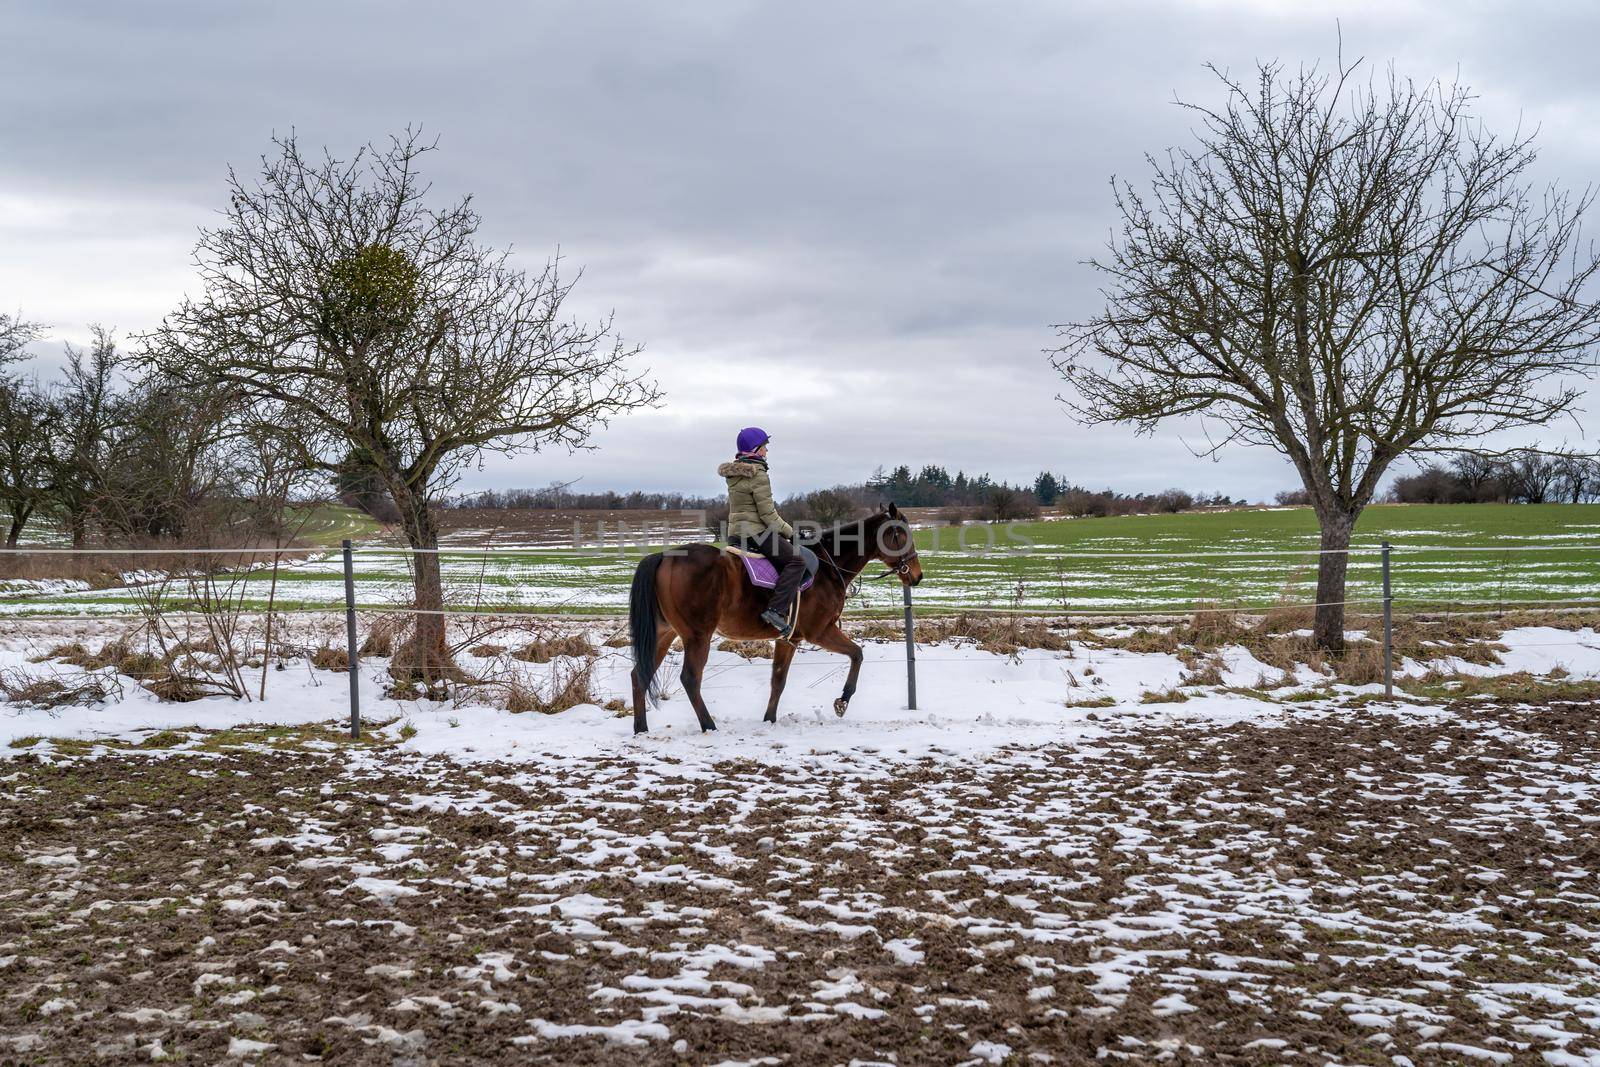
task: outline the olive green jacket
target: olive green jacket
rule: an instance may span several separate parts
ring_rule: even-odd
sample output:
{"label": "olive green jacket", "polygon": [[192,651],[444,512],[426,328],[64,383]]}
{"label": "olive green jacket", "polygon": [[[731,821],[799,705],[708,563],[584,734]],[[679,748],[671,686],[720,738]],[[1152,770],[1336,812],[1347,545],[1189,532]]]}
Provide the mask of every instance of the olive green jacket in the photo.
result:
{"label": "olive green jacket", "polygon": [[793,541],[795,531],[779,514],[775,506],[767,469],[764,464],[742,460],[735,460],[719,465],[717,473],[727,480],[729,509],[728,520],[728,537],[733,538],[744,537],[755,538],[770,528]]}

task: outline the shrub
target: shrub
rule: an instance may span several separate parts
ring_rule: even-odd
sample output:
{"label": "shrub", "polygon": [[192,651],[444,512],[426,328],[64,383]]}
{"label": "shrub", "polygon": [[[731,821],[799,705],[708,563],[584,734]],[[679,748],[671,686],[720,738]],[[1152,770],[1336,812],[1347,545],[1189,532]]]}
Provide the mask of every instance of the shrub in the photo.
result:
{"label": "shrub", "polygon": [[7,702],[24,706],[49,709],[68,706],[100,704],[121,691],[114,678],[97,675],[43,675],[19,669],[0,671],[0,696]]}
{"label": "shrub", "polygon": [[597,651],[585,633],[537,637],[511,654],[514,659],[539,664],[547,663],[558,657],[566,656],[579,657],[593,657]]}
{"label": "shrub", "polygon": [[347,650],[334,648],[327,643],[323,643],[311,654],[310,659],[312,666],[318,669],[339,672],[349,672],[349,656]]}

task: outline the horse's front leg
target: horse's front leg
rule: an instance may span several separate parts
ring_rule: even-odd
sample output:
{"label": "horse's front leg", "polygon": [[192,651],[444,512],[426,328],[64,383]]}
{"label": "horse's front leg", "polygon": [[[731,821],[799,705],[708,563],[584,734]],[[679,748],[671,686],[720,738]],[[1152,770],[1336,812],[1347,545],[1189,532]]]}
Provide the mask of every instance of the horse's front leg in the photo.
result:
{"label": "horse's front leg", "polygon": [[847,656],[850,660],[850,667],[842,694],[833,704],[836,715],[843,717],[856,690],[858,677],[864,656],[861,648],[842,631],[836,623],[812,641],[821,648]]}
{"label": "horse's front leg", "polygon": [[788,641],[778,641],[774,650],[769,701],[763,721],[770,723],[776,722],[778,705],[786,683],[788,671],[796,650],[796,645]]}

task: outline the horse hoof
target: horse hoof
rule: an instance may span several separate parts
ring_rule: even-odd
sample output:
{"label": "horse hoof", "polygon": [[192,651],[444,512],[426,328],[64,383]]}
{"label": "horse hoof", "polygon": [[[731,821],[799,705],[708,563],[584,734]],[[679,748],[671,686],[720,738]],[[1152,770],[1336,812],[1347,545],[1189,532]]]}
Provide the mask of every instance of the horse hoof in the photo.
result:
{"label": "horse hoof", "polygon": [[844,698],[839,698],[834,702],[833,707],[836,715],[840,717],[844,716],[848,707],[848,701]]}
{"label": "horse hoof", "polygon": [[708,722],[703,724],[702,725],[702,733],[716,731],[717,728],[714,722]]}
{"label": "horse hoof", "polygon": [[648,728],[644,727],[635,727],[633,732],[635,736],[648,733]]}

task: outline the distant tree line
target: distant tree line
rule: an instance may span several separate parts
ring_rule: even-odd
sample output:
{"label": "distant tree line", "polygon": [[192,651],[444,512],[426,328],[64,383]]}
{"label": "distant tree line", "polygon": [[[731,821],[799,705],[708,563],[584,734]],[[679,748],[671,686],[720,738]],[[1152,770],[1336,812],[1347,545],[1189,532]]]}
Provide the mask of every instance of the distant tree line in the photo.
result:
{"label": "distant tree line", "polygon": [[1466,452],[1453,458],[1448,465],[1432,463],[1423,466],[1415,473],[1397,478],[1389,489],[1388,500],[1399,503],[1576,503],[1600,499],[1600,459],[1576,453],[1524,450],[1497,457]]}
{"label": "distant tree line", "polygon": [[[1042,472],[1029,484],[1014,485],[985,474],[970,476],[959,470],[953,474],[940,465],[926,465],[915,471],[907,464],[888,469],[880,467],[867,480],[792,495],[780,502],[780,511],[791,521],[806,521],[826,525],[849,520],[891,500],[901,507],[940,508],[945,522],[972,519],[1001,522],[1036,518],[1045,507],[1076,517],[1179,512],[1195,508],[1244,504],[1223,494],[1198,494],[1179,489],[1133,494],[1084,488],[1050,472]],[[624,510],[677,509],[704,511],[710,528],[717,529],[726,503],[723,498],[668,492],[575,492],[567,482],[536,489],[489,490],[450,497],[445,506],[460,508],[563,510],[586,509]],[[343,498],[354,506],[369,507],[341,484]]]}
{"label": "distant tree line", "polygon": [[[1422,465],[1416,472],[1396,478],[1384,496],[1385,502],[1419,504],[1488,503],[1576,503],[1600,500],[1600,458],[1575,452],[1526,449],[1494,455],[1467,452],[1456,455],[1447,463],[1430,462]],[[1277,492],[1276,503],[1286,506],[1307,506],[1311,501],[1303,488]]]}
{"label": "distant tree line", "polygon": [[460,509],[531,510],[619,510],[704,509],[720,501],[722,497],[707,497],[675,492],[613,491],[579,492],[571,490],[572,483],[559,483],[535,489],[493,489],[453,496],[443,502],[445,507]]}

